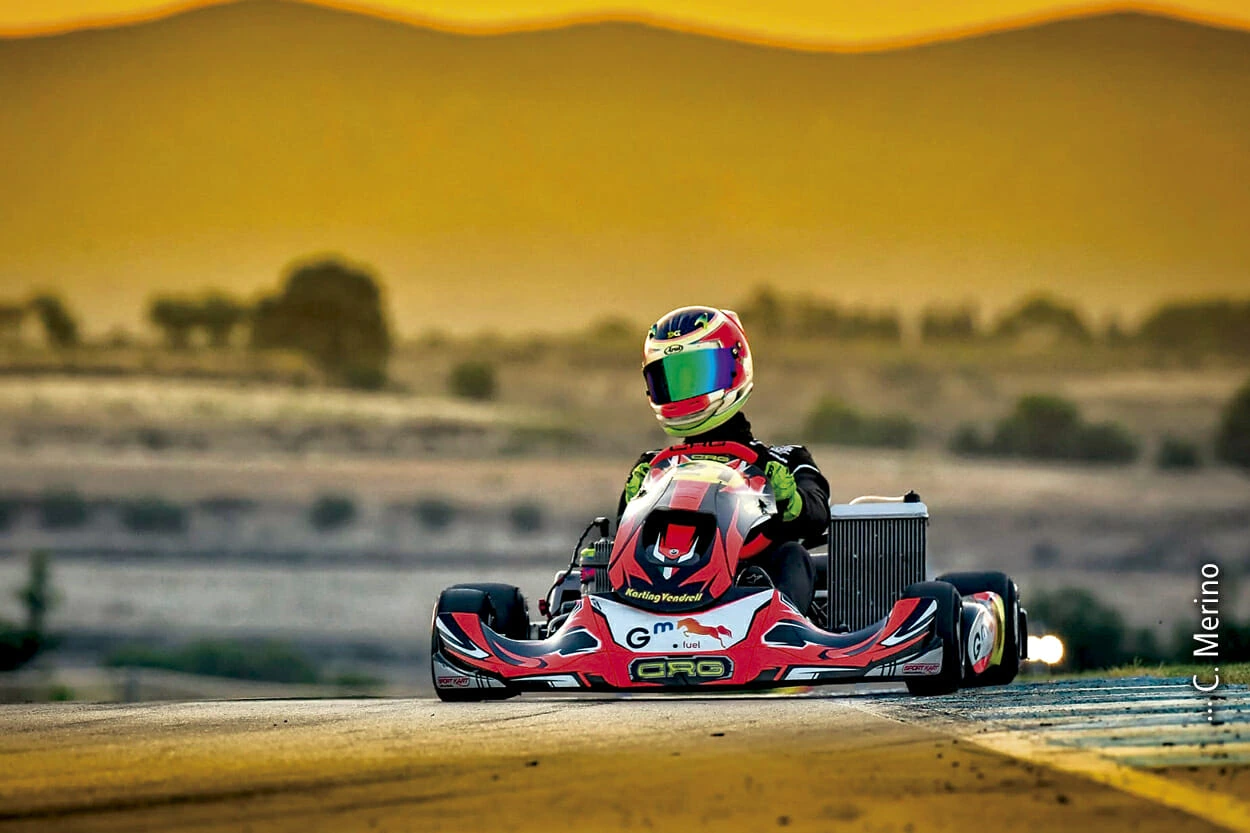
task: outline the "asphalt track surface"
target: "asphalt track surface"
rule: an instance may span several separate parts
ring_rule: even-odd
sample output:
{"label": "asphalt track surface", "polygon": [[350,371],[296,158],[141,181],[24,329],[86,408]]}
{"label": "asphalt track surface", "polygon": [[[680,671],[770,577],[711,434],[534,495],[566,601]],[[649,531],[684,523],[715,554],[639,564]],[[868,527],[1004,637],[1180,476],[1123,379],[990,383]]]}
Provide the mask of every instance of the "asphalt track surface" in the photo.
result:
{"label": "asphalt track surface", "polygon": [[233,701],[145,705],[0,706],[0,831],[195,831],[514,830],[852,830],[909,833],[933,830],[1250,830],[1250,693],[1234,688],[1221,689],[1216,720],[1207,720],[1207,702],[1182,683],[1137,680],[1114,684],[1090,680],[1058,685],[1020,685],[922,701],[894,692],[825,689],[802,696],[736,697],[524,698],[500,703],[464,705],[425,700]]}

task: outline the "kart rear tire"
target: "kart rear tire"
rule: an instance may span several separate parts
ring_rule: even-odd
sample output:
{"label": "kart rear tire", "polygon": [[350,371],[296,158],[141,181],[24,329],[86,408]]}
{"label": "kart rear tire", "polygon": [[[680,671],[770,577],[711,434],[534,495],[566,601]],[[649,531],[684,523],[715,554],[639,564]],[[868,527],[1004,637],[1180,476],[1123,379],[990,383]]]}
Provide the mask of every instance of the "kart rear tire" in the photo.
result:
{"label": "kart rear tire", "polygon": [[931,598],[937,601],[937,609],[935,617],[935,633],[943,642],[941,671],[937,675],[905,679],[906,688],[914,696],[936,696],[950,694],[959,690],[963,681],[964,662],[960,623],[962,608],[959,593],[952,584],[942,581],[913,583],[904,590],[902,598]]}
{"label": "kart rear tire", "polygon": [[977,687],[1007,685],[1018,675],[1020,667],[1021,639],[1020,627],[1021,617],[1019,591],[1014,581],[1005,573],[993,571],[948,573],[937,580],[952,583],[961,596],[987,591],[997,593],[1003,599],[1006,616],[1005,639],[1001,663],[989,668],[980,675],[970,675],[964,684],[968,687]]}
{"label": "kart rear tire", "polygon": [[484,583],[465,583],[454,585],[448,590],[477,590],[488,596],[494,608],[497,627],[491,628],[505,637],[517,640],[529,638],[529,618],[527,602],[519,588],[508,584],[482,582]]}
{"label": "kart rear tire", "polygon": [[[491,598],[485,591],[469,585],[460,585],[449,588],[441,593],[436,604],[434,616],[435,621],[440,613],[472,613],[477,615],[487,627],[499,632],[499,621]],[[507,699],[519,693],[507,688],[483,688],[449,689],[438,688],[434,666],[431,661],[431,681],[440,700],[447,702],[472,702]],[[431,626],[431,657],[441,651],[441,641],[436,627]]]}

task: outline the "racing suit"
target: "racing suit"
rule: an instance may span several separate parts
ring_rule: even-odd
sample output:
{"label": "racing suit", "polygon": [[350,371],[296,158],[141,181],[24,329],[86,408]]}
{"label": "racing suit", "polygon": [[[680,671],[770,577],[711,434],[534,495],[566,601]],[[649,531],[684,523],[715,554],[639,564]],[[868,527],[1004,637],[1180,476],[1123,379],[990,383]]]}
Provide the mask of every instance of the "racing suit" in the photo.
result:
{"label": "racing suit", "polygon": [[[802,544],[806,540],[819,540],[827,531],[830,518],[828,505],[830,486],[806,448],[795,445],[770,446],[753,437],[749,421],[739,412],[723,424],[703,434],[686,438],[683,443],[720,442],[735,442],[749,447],[760,454],[758,464],[762,469],[767,461],[777,461],[793,475],[797,493],[802,505],[797,517],[787,521],[775,518],[766,534],[773,544],[743,562],[762,567],[778,590],[785,594],[800,611],[806,613],[815,592],[815,577],[811,557]],[[648,464],[660,451],[654,450],[642,453],[634,465]],[[618,525],[626,504],[626,493],[623,489],[618,506]],[[785,503],[779,503],[779,509],[785,510]]]}

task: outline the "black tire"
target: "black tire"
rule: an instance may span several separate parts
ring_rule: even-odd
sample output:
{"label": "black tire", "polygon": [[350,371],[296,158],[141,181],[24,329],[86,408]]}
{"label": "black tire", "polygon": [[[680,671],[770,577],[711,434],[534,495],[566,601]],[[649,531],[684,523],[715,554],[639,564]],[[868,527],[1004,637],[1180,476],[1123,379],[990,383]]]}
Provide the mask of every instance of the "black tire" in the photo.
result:
{"label": "black tire", "polygon": [[496,632],[511,639],[521,640],[529,638],[529,618],[527,602],[518,587],[502,583],[466,583],[454,585],[448,590],[477,590],[487,595],[493,606],[498,627],[493,627]]}
{"label": "black tire", "polygon": [[[470,585],[461,585],[443,590],[435,606],[434,619],[441,613],[474,613],[491,629],[499,633],[500,622],[491,598],[487,592]],[[438,698],[445,702],[469,702],[506,699],[518,693],[507,688],[483,688],[447,689],[439,688],[431,659],[431,680]],[[431,658],[442,651],[437,628],[431,623]]]}
{"label": "black tire", "polygon": [[965,684],[969,687],[1008,685],[1018,674],[1020,669],[1022,642],[1020,625],[1022,618],[1018,588],[1013,580],[1006,574],[994,571],[948,573],[938,578],[953,585],[961,596],[988,591],[996,593],[1004,600],[1006,625],[1006,631],[1002,659],[999,665],[993,666],[980,675],[970,675]]}
{"label": "black tire", "polygon": [[939,674],[933,676],[908,678],[905,682],[908,692],[915,696],[934,696],[950,694],[959,690],[963,681],[964,660],[961,637],[960,620],[962,607],[958,591],[950,584],[942,581],[913,583],[904,590],[902,598],[931,598],[937,601],[937,609],[935,617],[935,633],[943,641],[942,668]]}

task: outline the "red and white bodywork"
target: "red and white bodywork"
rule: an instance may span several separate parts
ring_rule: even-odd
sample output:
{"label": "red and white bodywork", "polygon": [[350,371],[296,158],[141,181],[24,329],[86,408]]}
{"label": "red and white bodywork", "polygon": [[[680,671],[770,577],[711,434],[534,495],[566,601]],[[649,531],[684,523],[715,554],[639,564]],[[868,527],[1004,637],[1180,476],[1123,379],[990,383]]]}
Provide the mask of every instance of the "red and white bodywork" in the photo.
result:
{"label": "red and white bodywork", "polygon": [[[477,612],[437,609],[434,621],[433,675],[438,689],[494,688],[516,690],[653,690],[703,688],[753,688],[876,680],[897,680],[938,675],[954,656],[975,675],[1002,657],[1004,602],[993,592],[963,598],[959,626],[938,627],[939,598],[903,595],[880,622],[853,633],[833,633],[815,626],[777,590],[736,585],[740,563],[769,545],[768,529],[777,509],[750,449],[732,442],[675,447],[657,456],[642,492],[625,508],[607,566],[611,592],[584,594],[559,626],[544,639],[510,639],[493,630]],[[962,651],[945,650],[953,633]]]}

